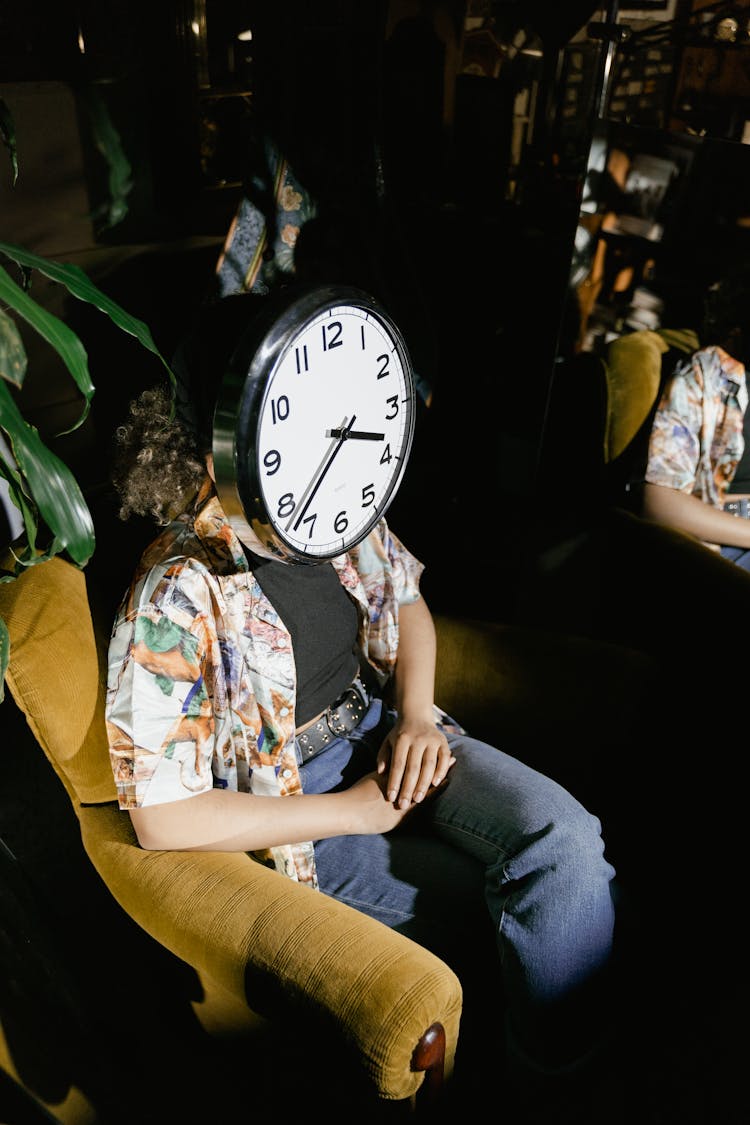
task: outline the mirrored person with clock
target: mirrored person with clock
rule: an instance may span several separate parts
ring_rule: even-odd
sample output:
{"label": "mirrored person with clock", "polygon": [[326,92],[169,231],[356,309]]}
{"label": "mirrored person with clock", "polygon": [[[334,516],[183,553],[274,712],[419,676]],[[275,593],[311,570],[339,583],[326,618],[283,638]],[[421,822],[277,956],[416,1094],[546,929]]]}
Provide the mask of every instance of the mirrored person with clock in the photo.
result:
{"label": "mirrored person with clock", "polygon": [[[614,923],[612,878],[597,820],[561,786],[499,749],[473,739],[433,699],[437,644],[433,620],[419,588],[422,566],[390,528],[384,514],[400,482],[413,434],[414,386],[408,355],[397,328],[375,301],[358,291],[340,287],[313,290],[271,314],[250,295],[226,297],[207,310],[179,354],[176,412],[169,386],[150,388],[131,404],[128,420],[118,429],[115,476],[123,516],[149,515],[164,528],[144,554],[117,615],[110,645],[107,714],[111,758],[121,809],[128,811],[143,849],[243,850],[317,893],[329,894],[430,948],[456,968],[466,992],[462,1039],[484,1005],[494,1024],[503,1011],[509,1064],[514,1075],[569,1074],[604,1038]],[[470,558],[455,563],[470,581]]]}

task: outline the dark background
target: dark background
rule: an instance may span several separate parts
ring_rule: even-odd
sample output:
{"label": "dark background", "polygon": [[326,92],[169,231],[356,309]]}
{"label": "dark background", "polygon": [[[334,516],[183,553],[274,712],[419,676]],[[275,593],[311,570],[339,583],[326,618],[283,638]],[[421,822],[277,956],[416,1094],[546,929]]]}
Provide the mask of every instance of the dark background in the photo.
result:
{"label": "dark background", "polygon": [[[596,214],[620,199],[604,172],[593,167],[593,139],[631,153],[676,154],[687,170],[668,199],[651,284],[660,297],[694,317],[707,282],[747,252],[750,170],[743,129],[750,112],[747,37],[720,47],[695,24],[695,12],[723,6],[680,0],[668,28],[648,26],[617,47],[605,82],[609,36],[617,6],[555,0],[412,0],[254,2],[250,0],[42,0],[0,7],[0,92],[15,121],[20,173],[13,188],[9,160],[0,164],[0,239],[82,267],[101,288],[148,324],[167,358],[211,291],[223,240],[252,173],[262,135],[273,134],[320,209],[300,240],[300,252],[323,275],[362,285],[384,301],[404,333],[417,371],[433,392],[420,411],[412,459],[388,521],[426,565],[423,589],[433,610],[587,635],[672,659],[674,640],[648,627],[660,614],[659,586],[672,563],[645,555],[618,522],[612,531],[600,481],[602,405],[588,355],[578,350],[579,312],[570,276],[587,272],[593,247],[577,244],[581,204]],[[141,958],[143,990],[170,987],[152,1030],[166,1066],[185,1067],[185,1050],[200,1049],[193,1024],[171,1022],[190,988],[118,913],[84,857],[71,808],[9,698],[0,708],[4,773],[0,809],[0,1015],[24,1081],[51,1104],[64,1095],[70,1075],[99,1104],[106,1122],[129,1120],[119,1101],[116,1051],[130,1051],[140,1016],[126,1003],[100,1004],[112,988],[111,949]],[[132,396],[161,376],[161,365],[96,311],[35,274],[31,293],[81,334],[97,389],[90,418],[75,434],[60,436],[82,406],[56,356],[21,325],[30,365],[20,400],[26,416],[75,471],[96,519],[97,549],[89,568],[94,584],[103,578],[113,606],[152,527],[117,521],[109,479],[112,433]],[[113,183],[95,129],[102,106],[125,159],[123,181]],[[15,1087],[0,1081],[0,1113],[7,1125],[42,1119]],[[597,312],[603,332],[626,332],[629,295],[603,300]],[[176,1108],[156,1103],[142,1120],[161,1121]],[[653,50],[663,51],[658,76],[645,74]],[[51,1028],[49,1044],[39,1044],[36,1028]],[[123,205],[116,222],[108,211],[113,197]],[[250,26],[252,42],[236,38]]]}

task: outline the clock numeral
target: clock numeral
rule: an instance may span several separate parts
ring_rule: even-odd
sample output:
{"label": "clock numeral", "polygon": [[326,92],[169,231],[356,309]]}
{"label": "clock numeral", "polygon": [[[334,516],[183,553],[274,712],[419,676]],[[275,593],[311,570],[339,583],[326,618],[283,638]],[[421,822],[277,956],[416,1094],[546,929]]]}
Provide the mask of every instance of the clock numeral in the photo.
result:
{"label": "clock numeral", "polygon": [[364,351],[366,347],[364,325],[360,325],[361,343],[361,347]]}
{"label": "clock numeral", "polygon": [[295,503],[293,493],[289,492],[284,494],[279,498],[277,507],[278,517],[281,519],[288,517],[294,511]]}
{"label": "clock numeral", "polygon": [[338,513],[334,520],[334,530],[339,534],[343,534],[349,526],[349,523],[346,512],[347,511],[343,510]]}
{"label": "clock numeral", "polygon": [[281,466],[281,456],[277,449],[271,449],[263,456],[263,463],[269,476],[275,474]]}
{"label": "clock numeral", "polygon": [[391,412],[385,414],[386,420],[392,420],[399,414],[399,402],[398,395],[388,396],[386,401],[392,409]]}
{"label": "clock numeral", "polygon": [[299,347],[295,347],[295,354],[296,370],[298,374],[309,370],[308,364],[307,345],[303,345],[301,349]]}
{"label": "clock numeral", "polygon": [[[307,515],[302,521],[303,524],[309,524],[308,539],[312,539],[314,531],[315,523],[317,519],[317,513],[312,513],[314,514]],[[297,525],[295,525],[296,530]]]}
{"label": "clock numeral", "polygon": [[287,396],[282,394],[276,399],[271,399],[271,411],[273,424],[288,419],[290,412],[290,404]]}
{"label": "clock numeral", "polygon": [[386,353],[377,357],[377,362],[381,365],[377,373],[377,380],[381,379],[385,377],[390,373],[389,370],[390,355]]}
{"label": "clock numeral", "polygon": [[390,448],[390,444],[387,443],[380,458],[379,464],[389,464],[393,458]]}
{"label": "clock numeral", "polygon": [[365,508],[373,504],[375,497],[375,490],[373,484],[371,483],[362,487],[362,507]]}
{"label": "clock numeral", "polygon": [[342,324],[338,321],[333,321],[322,325],[322,330],[323,350],[327,351],[337,347],[342,346],[343,342],[341,338],[342,332]]}

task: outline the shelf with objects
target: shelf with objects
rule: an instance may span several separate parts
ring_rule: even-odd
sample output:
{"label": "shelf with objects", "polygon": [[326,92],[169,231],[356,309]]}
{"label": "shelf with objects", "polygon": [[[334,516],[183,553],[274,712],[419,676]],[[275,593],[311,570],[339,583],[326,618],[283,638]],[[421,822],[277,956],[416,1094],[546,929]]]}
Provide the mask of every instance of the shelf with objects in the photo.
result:
{"label": "shelf with objects", "polygon": [[676,7],[673,19],[645,21],[632,29],[623,22],[602,96],[603,109],[594,131],[580,213],[571,281],[580,320],[575,347],[600,354],[614,338],[630,331],[657,328],[674,317],[692,315],[697,294],[748,251],[750,147],[741,142],[750,135],[750,82],[746,75],[750,54],[750,6],[689,2]]}

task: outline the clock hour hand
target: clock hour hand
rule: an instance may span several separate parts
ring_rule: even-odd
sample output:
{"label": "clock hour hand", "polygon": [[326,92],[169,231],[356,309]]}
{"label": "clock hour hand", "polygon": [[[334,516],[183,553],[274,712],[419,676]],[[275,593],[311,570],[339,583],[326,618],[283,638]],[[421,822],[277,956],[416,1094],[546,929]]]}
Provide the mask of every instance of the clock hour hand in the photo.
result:
{"label": "clock hour hand", "polygon": [[345,416],[340,427],[328,432],[338,435],[333,446],[326,455],[313,476],[286,526],[287,532],[293,524],[293,530],[297,530],[305,515],[310,504],[349,433],[356,418],[356,414],[347,425]]}
{"label": "clock hour hand", "polygon": [[333,438],[341,438],[345,440],[359,440],[382,441],[385,437],[385,433],[364,431],[354,431],[347,427],[343,429],[332,429],[328,431],[328,435]]}

